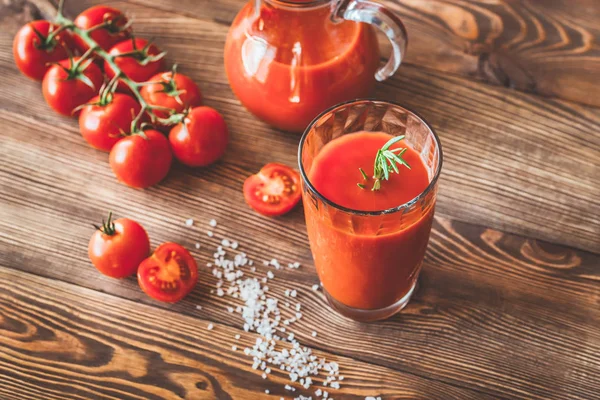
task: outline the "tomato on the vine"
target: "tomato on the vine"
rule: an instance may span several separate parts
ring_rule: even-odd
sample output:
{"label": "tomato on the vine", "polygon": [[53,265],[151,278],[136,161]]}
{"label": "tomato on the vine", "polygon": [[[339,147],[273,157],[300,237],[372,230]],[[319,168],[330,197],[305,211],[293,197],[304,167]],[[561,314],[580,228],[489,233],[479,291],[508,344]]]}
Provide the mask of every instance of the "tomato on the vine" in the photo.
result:
{"label": "tomato on the vine", "polygon": [[105,275],[116,278],[123,278],[131,275],[135,273],[139,265],[150,254],[150,244],[148,235],[142,226],[138,223],[130,219],[123,218],[112,221],[112,214],[109,214],[107,222],[103,222],[102,227],[98,227],[92,236],[88,246],[88,254],[91,261],[98,270]]}
{"label": "tomato on the vine", "polygon": [[[124,14],[119,10],[103,5],[99,5],[88,8],[78,15],[74,21],[74,24],[81,29],[88,30],[103,24],[107,24],[102,28],[96,28],[90,32],[90,36],[105,52],[109,50],[116,44],[130,37],[131,33],[131,29],[127,27],[128,21]],[[89,47],[83,39],[76,35],[74,37],[77,46],[83,54]]]}
{"label": "tomato on the vine", "polygon": [[198,271],[196,262],[189,252],[179,244],[167,242],[157,247],[153,254],[141,263],[138,270],[138,282],[143,291],[151,297],[160,301],[172,303],[179,301],[194,289],[198,279]]}
{"label": "tomato on the vine", "polygon": [[[140,93],[148,104],[172,109],[174,113],[180,113],[188,108],[200,106],[202,102],[202,96],[199,88],[193,80],[185,75],[173,71],[156,74],[148,80],[155,83],[143,86]],[[168,118],[169,112],[162,110],[155,110],[154,113],[161,118]]]}
{"label": "tomato on the vine", "polygon": [[228,130],[225,122],[222,116],[215,110],[209,107],[201,106],[192,109],[188,112],[183,121],[174,126],[169,133],[169,140],[175,156],[183,163],[189,166],[195,167],[208,165],[219,159],[225,152],[228,142]]}
{"label": "tomato on the vine", "polygon": [[129,186],[137,188],[145,188],[156,184],[166,177],[171,165],[172,159],[172,155],[169,143],[163,134],[155,130],[145,130],[145,131],[131,134],[121,139],[112,147],[109,157],[110,166],[119,181]]}
{"label": "tomato on the vine", "polygon": [[82,108],[79,118],[80,131],[85,140],[93,147],[99,150],[108,151],[122,138],[124,133],[130,132],[132,122],[141,110],[140,104],[129,95],[119,93],[115,93],[104,96],[101,95],[91,99],[89,103]]}
{"label": "tomato on the vine", "polygon": [[244,184],[243,189],[244,197],[247,203],[256,211],[266,216],[277,216],[282,215],[290,211],[299,201],[301,197],[300,178],[298,172],[285,165],[277,163],[269,163],[262,168],[258,173],[247,178]]}
{"label": "tomato on the vine", "polygon": [[[165,53],[161,53],[158,47],[141,38],[132,38],[118,43],[109,50],[109,54],[114,57],[114,62],[128,78],[136,82],[143,82],[147,81],[154,75],[164,70],[165,66],[164,57]],[[104,66],[105,71],[109,79],[114,78],[115,72],[106,60]],[[119,82],[118,90],[129,93],[129,89],[123,82]]]}
{"label": "tomato on the vine", "polygon": [[98,93],[104,79],[102,72],[98,66],[93,63],[91,59],[83,60],[77,56],[77,58],[64,60],[52,66],[45,75],[42,84],[43,95],[47,103],[58,113],[64,115],[71,115],[76,108],[84,104]]}
{"label": "tomato on the vine", "polygon": [[29,23],[22,27],[15,36],[13,43],[13,54],[15,62],[20,71],[26,76],[35,80],[42,80],[46,72],[50,67],[49,63],[60,61],[68,58],[68,51],[73,49],[73,39],[69,32],[62,30],[57,33],[59,26],[45,20],[37,20]]}

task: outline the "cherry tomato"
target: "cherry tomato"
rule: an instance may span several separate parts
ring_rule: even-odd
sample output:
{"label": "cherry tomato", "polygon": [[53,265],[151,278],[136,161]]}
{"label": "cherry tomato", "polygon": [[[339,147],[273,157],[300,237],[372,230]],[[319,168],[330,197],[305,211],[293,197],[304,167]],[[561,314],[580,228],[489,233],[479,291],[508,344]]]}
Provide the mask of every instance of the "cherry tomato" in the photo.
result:
{"label": "cherry tomato", "polygon": [[[132,30],[128,28],[123,31],[123,27],[127,25],[128,20],[121,11],[104,5],[98,5],[87,9],[78,15],[74,22],[76,26],[82,29],[89,29],[105,23],[109,23],[106,27],[93,30],[90,34],[91,38],[96,41],[100,47],[106,51],[110,50],[114,45],[130,37]],[[75,42],[82,54],[90,47],[79,36],[75,35]]]}
{"label": "cherry tomato", "polygon": [[[143,86],[140,92],[142,96],[148,104],[164,107],[172,109],[174,113],[180,113],[190,107],[200,106],[202,102],[202,97],[199,88],[192,79],[179,73],[167,72],[162,72],[151,77],[148,81],[159,83]],[[167,118],[170,113],[160,110],[155,110],[155,114],[161,118]]]}
{"label": "cherry tomato", "polygon": [[13,54],[15,62],[20,71],[26,76],[35,80],[42,80],[46,72],[50,67],[49,63],[59,61],[68,58],[68,53],[66,48],[73,49],[73,39],[67,31],[61,31],[52,39],[48,41],[48,37],[51,32],[55,31],[60,27],[45,20],[37,20],[29,23],[22,27],[15,36],[13,43]]}
{"label": "cherry tomato", "polygon": [[157,247],[153,254],[141,263],[138,270],[138,282],[143,291],[151,297],[157,300],[165,302],[174,303],[179,301],[194,289],[198,279],[198,271],[196,262],[189,252],[179,244],[167,242]]}
{"label": "cherry tomato", "polygon": [[142,133],[138,133],[127,136],[119,141],[112,147],[109,157],[110,165],[115,175],[119,181],[129,186],[137,188],[145,188],[153,185],[165,178],[170,168],[172,160],[172,155],[168,140],[159,131],[153,130],[147,130]]}
{"label": "cherry tomato", "polygon": [[[115,62],[122,72],[135,82],[143,82],[147,81],[154,75],[164,70],[165,66],[164,57],[154,61],[148,61],[148,59],[156,58],[161,52],[153,43],[146,48],[148,41],[140,38],[136,38],[123,41],[115,45],[109,51],[109,55],[116,56]],[[104,69],[109,79],[114,77],[115,73],[110,65],[105,60]],[[118,90],[128,93],[130,90],[123,82],[119,82]]]}
{"label": "cherry tomato", "polygon": [[[78,67],[79,57],[72,60],[64,60],[53,66],[49,69],[44,77],[42,84],[43,95],[46,101],[54,110],[60,114],[70,116],[77,107],[84,104],[97,94],[104,80],[102,72],[99,67],[89,60],[84,60]],[[78,110],[75,114],[79,114]]]}
{"label": "cherry tomato", "polygon": [[170,131],[169,138],[174,155],[183,163],[189,166],[195,167],[208,165],[219,159],[225,152],[228,142],[228,129],[222,116],[215,110],[209,107],[203,106],[191,109],[184,121],[174,126]]}
{"label": "cherry tomato", "polygon": [[266,216],[277,216],[282,215],[290,211],[299,201],[301,196],[300,187],[300,176],[296,171],[285,165],[276,163],[269,163],[262,168],[259,173],[251,176],[246,179],[243,187],[243,191],[246,202],[256,211]]}
{"label": "cherry tomato", "polygon": [[85,140],[93,147],[99,150],[108,151],[122,138],[124,133],[130,132],[132,122],[141,109],[140,104],[130,96],[119,93],[115,93],[107,104],[103,104],[101,96],[97,96],[90,101],[81,111],[79,118],[80,131]]}
{"label": "cherry tomato", "polygon": [[96,230],[90,240],[88,248],[88,254],[91,261],[98,270],[105,275],[116,278],[123,278],[131,275],[135,273],[139,265],[150,254],[150,244],[148,235],[142,226],[138,223],[130,219],[123,218],[111,221],[112,214],[109,214],[108,221],[103,223],[103,226]]}

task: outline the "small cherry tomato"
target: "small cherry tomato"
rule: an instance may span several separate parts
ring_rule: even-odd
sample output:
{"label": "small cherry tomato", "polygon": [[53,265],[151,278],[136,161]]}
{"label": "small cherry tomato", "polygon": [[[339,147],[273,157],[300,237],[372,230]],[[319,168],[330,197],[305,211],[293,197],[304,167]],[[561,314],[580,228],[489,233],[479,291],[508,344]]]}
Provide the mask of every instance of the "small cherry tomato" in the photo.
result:
{"label": "small cherry tomato", "polygon": [[129,186],[137,188],[145,188],[156,184],[166,177],[171,165],[172,159],[172,154],[168,141],[163,134],[155,130],[146,130],[142,132],[132,134],[123,138],[114,145],[110,151],[109,160],[113,172],[119,181]]}
{"label": "small cherry tomato", "polygon": [[299,201],[301,196],[300,187],[300,176],[296,171],[285,165],[276,163],[269,163],[262,168],[258,173],[247,178],[243,187],[243,191],[246,202],[256,211],[266,216],[277,216],[282,215],[290,211]]}
{"label": "small cherry tomato", "polygon": [[58,30],[60,27],[45,20],[37,20],[29,23],[22,27],[15,36],[13,43],[13,54],[15,62],[20,71],[26,76],[35,80],[42,80],[46,72],[50,67],[49,63],[56,62],[68,58],[68,53],[66,49],[73,49],[73,39],[69,33],[63,30],[52,36],[49,40],[49,35]]}
{"label": "small cherry tomato", "polygon": [[131,124],[142,108],[139,103],[130,96],[119,93],[115,93],[106,97],[98,96],[90,100],[89,104],[84,106],[81,111],[79,118],[80,131],[85,140],[93,147],[99,150],[108,151],[122,138],[124,134],[131,131]]}
{"label": "small cherry tomato", "polygon": [[189,252],[179,244],[166,242],[157,247],[153,254],[141,263],[138,270],[138,282],[143,291],[151,297],[157,300],[164,302],[174,303],[179,301],[193,290],[198,280],[198,271],[196,262]]}
{"label": "small cherry tomato", "polygon": [[[103,74],[99,67],[90,60],[82,60],[79,58],[74,58],[61,61],[50,68],[44,77],[42,84],[43,95],[46,101],[54,110],[60,114],[69,116],[73,114],[74,110],[87,102],[98,93],[100,88],[103,83]],[[77,110],[74,114],[78,114]]]}
{"label": "small cherry tomato", "polygon": [[[163,71],[165,67],[164,56],[156,46],[141,38],[133,38],[118,43],[109,50],[109,54],[116,57],[114,61],[124,74],[132,80],[136,82],[144,82],[159,72]],[[104,69],[109,79],[113,78],[115,73],[109,63],[105,61]],[[126,93],[130,92],[129,88],[120,80],[118,90]]]}
{"label": "small cherry tomato", "polygon": [[[188,108],[200,106],[202,102],[202,97],[199,89],[195,82],[190,78],[182,74],[173,71],[169,72],[163,72],[155,75],[148,80],[156,83],[143,86],[140,93],[148,104],[172,109],[174,113],[180,113]],[[155,114],[161,118],[168,118],[169,112],[161,110],[154,110]]]}
{"label": "small cherry tomato", "polygon": [[142,226],[138,223],[130,219],[123,218],[112,221],[112,215],[109,214],[108,221],[104,222],[102,226],[98,228],[92,236],[89,243],[88,250],[88,254],[91,261],[98,270],[105,275],[116,278],[123,278],[131,275],[135,273],[139,265],[150,254],[150,244],[148,235]]}
{"label": "small cherry tomato", "polygon": [[228,143],[228,130],[225,122],[222,116],[215,110],[209,107],[203,106],[191,109],[183,121],[172,128],[169,134],[169,140],[175,156],[183,163],[189,166],[195,167],[208,165],[221,158],[225,151]]}
{"label": "small cherry tomato", "polygon": [[[130,37],[131,33],[131,29],[126,27],[128,22],[127,18],[121,11],[114,8],[102,5],[98,5],[89,8],[78,15],[74,21],[75,25],[80,28],[86,30],[106,23],[106,27],[94,29],[89,35],[103,50],[108,51],[116,44]],[[74,35],[75,42],[82,54],[90,48],[83,39],[76,35]]]}

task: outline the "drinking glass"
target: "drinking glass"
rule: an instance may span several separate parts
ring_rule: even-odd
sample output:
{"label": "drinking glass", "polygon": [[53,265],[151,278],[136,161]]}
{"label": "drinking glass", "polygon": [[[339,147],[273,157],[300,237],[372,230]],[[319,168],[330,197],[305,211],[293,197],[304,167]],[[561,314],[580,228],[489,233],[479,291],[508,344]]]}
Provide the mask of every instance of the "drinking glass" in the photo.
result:
{"label": "drinking glass", "polygon": [[[428,123],[415,113],[395,103],[375,100],[355,100],[337,105],[325,111],[315,118],[305,131],[300,142],[298,158],[302,179],[303,202],[308,235],[315,266],[329,304],[339,313],[354,320],[365,321],[381,320],[390,317],[405,307],[414,291],[423,261],[432,225],[437,191],[437,184],[442,164],[442,151],[439,139]],[[360,131],[383,132],[393,136],[406,135],[402,145],[409,146],[419,154],[428,174],[429,184],[419,195],[407,202],[386,210],[376,211],[365,211],[349,209],[335,203],[320,194],[310,181],[311,171],[315,158],[326,144],[344,135]]]}

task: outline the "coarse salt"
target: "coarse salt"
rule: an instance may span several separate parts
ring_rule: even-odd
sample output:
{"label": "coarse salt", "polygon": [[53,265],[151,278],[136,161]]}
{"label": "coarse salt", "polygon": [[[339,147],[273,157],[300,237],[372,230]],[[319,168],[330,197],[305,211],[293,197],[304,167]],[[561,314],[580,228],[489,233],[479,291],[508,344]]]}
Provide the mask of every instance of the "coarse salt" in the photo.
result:
{"label": "coarse salt", "polygon": [[212,323],[209,323],[207,327],[208,330],[212,330],[214,326]]}
{"label": "coarse salt", "polygon": [[211,219],[209,222],[209,225],[212,227],[216,227],[217,225],[217,221],[215,219]]}
{"label": "coarse salt", "polygon": [[185,225],[189,227],[193,226],[194,222],[194,220],[190,218],[191,219],[187,219],[185,222]]}

